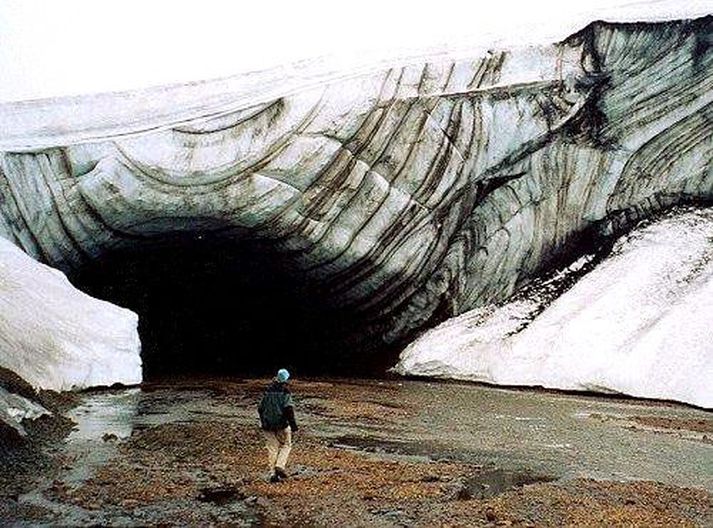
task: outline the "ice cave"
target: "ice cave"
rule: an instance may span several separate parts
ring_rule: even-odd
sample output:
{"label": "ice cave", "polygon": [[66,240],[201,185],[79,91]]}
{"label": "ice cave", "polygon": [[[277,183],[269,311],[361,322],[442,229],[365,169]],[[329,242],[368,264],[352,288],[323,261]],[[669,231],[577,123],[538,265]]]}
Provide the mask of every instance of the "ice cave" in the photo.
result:
{"label": "ice cave", "polygon": [[327,295],[319,281],[306,279],[283,264],[280,257],[253,243],[237,242],[233,239],[209,234],[199,234],[154,239],[148,244],[110,252],[76,270],[71,279],[78,288],[94,296],[131,309],[138,314],[144,380],[171,376],[231,375],[235,376],[268,375],[285,365],[307,376],[322,375],[348,375],[367,376],[382,375],[395,361],[399,351],[392,350],[390,354],[370,336],[360,334],[359,329],[365,321],[358,312],[342,306]]}
{"label": "ice cave", "polygon": [[[561,42],[523,48],[483,50],[468,57],[426,56],[349,72],[334,72],[315,63],[210,81],[121,92],[0,104],[0,364],[38,388],[67,389],[118,383],[131,384],[165,375],[266,374],[279,364],[309,375],[383,375],[393,366],[398,374],[460,378],[491,383],[619,393],[713,407],[713,309],[697,292],[710,290],[713,278],[710,206],[713,201],[713,17],[656,23],[593,23]],[[623,291],[634,301],[627,311],[614,294]],[[601,333],[621,332],[602,345]],[[615,292],[597,304],[604,286]],[[572,279],[548,284],[560,272]]]}

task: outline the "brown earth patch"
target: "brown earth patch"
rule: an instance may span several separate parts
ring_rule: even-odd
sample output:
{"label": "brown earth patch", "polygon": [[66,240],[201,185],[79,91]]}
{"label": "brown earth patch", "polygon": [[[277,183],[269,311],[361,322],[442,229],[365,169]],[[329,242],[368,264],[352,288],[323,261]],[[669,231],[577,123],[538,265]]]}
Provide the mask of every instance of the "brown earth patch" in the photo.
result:
{"label": "brown earth patch", "polygon": [[256,509],[262,524],[269,526],[668,526],[701,526],[713,521],[713,504],[711,495],[701,490],[684,489],[651,482],[605,482],[586,480],[525,485],[486,499],[472,498],[461,492],[468,479],[484,470],[478,466],[453,462],[413,461],[382,459],[372,453],[334,448],[315,438],[298,434],[290,464],[290,479],[277,485],[268,482],[262,438],[256,429],[221,423],[167,424],[138,431],[119,447],[121,455],[76,489],[58,485],[53,491],[57,497],[88,509],[115,507],[127,509],[164,501],[185,501],[187,520],[209,523],[215,519],[200,517],[188,505],[193,501],[203,500],[207,490],[230,490],[226,500],[247,500]]}
{"label": "brown earth patch", "polygon": [[684,430],[705,433],[713,433],[713,420],[688,419],[653,416],[635,416],[630,419],[638,424],[643,426],[663,429],[678,430]]}

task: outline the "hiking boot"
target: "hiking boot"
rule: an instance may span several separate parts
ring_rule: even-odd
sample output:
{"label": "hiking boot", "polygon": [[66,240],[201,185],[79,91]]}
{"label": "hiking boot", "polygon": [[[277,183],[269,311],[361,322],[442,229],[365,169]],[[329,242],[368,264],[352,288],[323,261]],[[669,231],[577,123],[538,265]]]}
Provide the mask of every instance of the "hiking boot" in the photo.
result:
{"label": "hiking boot", "polygon": [[281,479],[280,478],[277,474],[278,473],[274,473],[269,479],[270,483],[279,483]]}
{"label": "hiking boot", "polygon": [[283,468],[277,467],[275,469],[275,477],[277,477],[279,482],[280,481],[285,480],[289,477],[288,476],[286,472]]}

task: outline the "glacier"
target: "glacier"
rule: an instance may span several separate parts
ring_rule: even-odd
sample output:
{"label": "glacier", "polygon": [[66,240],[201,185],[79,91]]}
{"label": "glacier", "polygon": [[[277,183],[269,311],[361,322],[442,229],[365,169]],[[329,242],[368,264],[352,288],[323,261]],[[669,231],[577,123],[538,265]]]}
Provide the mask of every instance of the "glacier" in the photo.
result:
{"label": "glacier", "polygon": [[[255,255],[280,267],[327,314],[339,312],[339,319],[315,317],[304,323],[304,335],[313,337],[314,362],[336,366],[394,362],[411,341],[398,366],[400,372],[489,378],[498,383],[539,384],[710,403],[702,379],[711,365],[704,347],[706,301],[661,280],[662,269],[641,249],[642,262],[629,261],[634,279],[651,281],[629,291],[632,303],[653,301],[642,290],[655,287],[700,310],[699,326],[677,324],[685,309],[656,320],[655,309],[634,311],[650,332],[635,326],[606,331],[589,319],[613,303],[628,282],[613,290],[588,310],[571,293],[587,287],[595,273],[586,259],[581,265],[589,274],[544,310],[538,300],[517,296],[565,261],[574,261],[674,206],[713,203],[713,16],[698,19],[647,23],[594,22],[559,43],[504,49],[485,49],[457,54],[439,53],[344,71],[313,61],[218,80],[137,90],[0,104],[0,230],[2,258],[19,264],[1,268],[0,285],[17,281],[18,287],[5,292],[0,363],[36,386],[61,389],[141,380],[141,357],[135,314],[80,294],[59,272],[81,285],[82,270],[112,259],[121,267],[124,251],[132,250],[138,268],[147,254],[177,269],[183,262],[164,246],[220,240],[219,249],[204,258],[250,259]],[[605,369],[590,363],[589,375],[564,375],[565,350],[554,346],[559,340],[576,349],[598,340]],[[483,363],[475,362],[471,338],[453,322],[487,310]],[[450,353],[432,342],[437,357],[423,351],[424,332],[444,322],[452,328]],[[485,350],[522,354],[521,368],[502,375],[498,358]],[[522,334],[554,353],[543,363],[540,348],[514,344]],[[688,264],[665,259],[670,280]],[[668,365],[672,375],[663,377],[653,364]],[[116,298],[106,299],[137,310],[140,305]],[[650,236],[672,243],[663,228]],[[671,357],[662,357],[665,346],[680,350]],[[701,241],[681,226],[681,237]],[[704,229],[708,221],[705,215],[695,217]],[[635,365],[650,377],[632,374]],[[597,358],[582,355],[581,365]]]}

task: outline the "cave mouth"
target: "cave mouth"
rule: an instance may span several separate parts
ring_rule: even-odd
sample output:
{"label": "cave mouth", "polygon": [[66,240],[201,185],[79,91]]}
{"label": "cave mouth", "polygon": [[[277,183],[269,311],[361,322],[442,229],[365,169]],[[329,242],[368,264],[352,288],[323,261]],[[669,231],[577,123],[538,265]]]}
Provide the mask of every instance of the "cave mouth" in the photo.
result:
{"label": "cave mouth", "polygon": [[239,242],[227,238],[194,235],[162,238],[120,249],[113,249],[88,262],[70,274],[70,280],[80,289],[93,296],[133,310],[138,314],[144,381],[154,381],[175,376],[267,376],[284,366],[297,376],[344,376],[381,377],[395,360],[395,351],[387,348],[373,331],[364,332],[366,324],[354,308],[345,309],[316,282],[307,280],[288,265],[286,259],[253,243]]}

